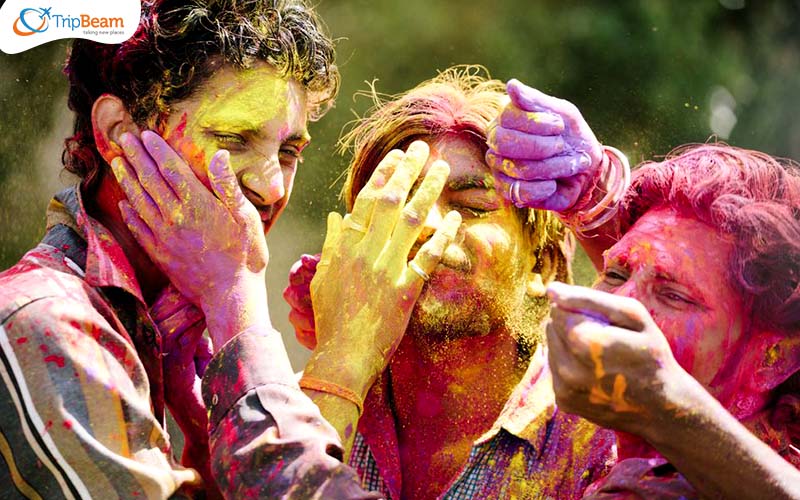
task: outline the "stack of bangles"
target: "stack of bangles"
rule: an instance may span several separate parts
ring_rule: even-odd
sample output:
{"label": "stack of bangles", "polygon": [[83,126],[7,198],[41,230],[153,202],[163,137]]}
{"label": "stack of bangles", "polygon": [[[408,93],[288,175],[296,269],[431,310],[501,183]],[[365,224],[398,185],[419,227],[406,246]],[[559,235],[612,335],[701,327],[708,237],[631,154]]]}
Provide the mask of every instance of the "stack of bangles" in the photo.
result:
{"label": "stack of bangles", "polygon": [[299,381],[300,388],[312,390],[337,396],[353,403],[357,407],[359,418],[363,413],[363,401],[355,392],[348,388],[339,385],[335,383],[312,377],[303,375]]}
{"label": "stack of bangles", "polygon": [[608,146],[603,146],[603,157],[600,175],[604,177],[598,181],[598,187],[605,186],[606,193],[601,199],[587,209],[578,211],[563,220],[576,234],[583,236],[607,223],[616,215],[620,204],[631,182],[631,171],[627,157],[618,149]]}

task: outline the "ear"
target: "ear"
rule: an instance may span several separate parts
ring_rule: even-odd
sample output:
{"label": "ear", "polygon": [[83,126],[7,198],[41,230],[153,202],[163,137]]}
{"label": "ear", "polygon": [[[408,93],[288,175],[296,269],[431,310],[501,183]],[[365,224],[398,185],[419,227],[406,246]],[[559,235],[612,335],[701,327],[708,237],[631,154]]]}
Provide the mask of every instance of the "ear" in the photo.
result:
{"label": "ear", "polygon": [[750,345],[744,361],[752,367],[752,385],[754,389],[769,391],[781,384],[800,370],[800,337],[772,332],[763,332],[754,336],[754,344]]}
{"label": "ear", "polygon": [[119,137],[126,132],[132,133],[138,136],[140,132],[123,102],[119,97],[111,94],[102,94],[94,103],[92,109],[92,121],[94,138],[98,150],[103,158],[109,163],[114,158],[124,154],[119,144]]}

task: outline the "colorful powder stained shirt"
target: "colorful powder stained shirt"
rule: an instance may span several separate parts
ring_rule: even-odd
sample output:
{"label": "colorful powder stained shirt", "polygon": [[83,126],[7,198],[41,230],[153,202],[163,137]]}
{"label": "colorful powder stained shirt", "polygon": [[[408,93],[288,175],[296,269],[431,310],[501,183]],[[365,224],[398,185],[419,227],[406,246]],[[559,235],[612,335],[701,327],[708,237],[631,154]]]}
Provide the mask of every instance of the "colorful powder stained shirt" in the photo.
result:
{"label": "colorful powder stained shirt", "polygon": [[[533,357],[527,373],[515,389],[492,428],[474,443],[466,463],[439,498],[452,500],[465,499],[567,499],[580,498],[587,487],[605,474],[615,458],[614,435],[612,431],[602,429],[581,418],[557,410],[545,351],[540,348]],[[391,389],[385,377],[382,383],[373,387],[365,404],[365,412],[359,424],[350,463],[359,473],[365,488],[380,491],[391,499],[400,500],[402,491],[398,444],[394,418],[390,405]]]}
{"label": "colorful powder stained shirt", "polygon": [[[654,457],[642,458],[634,457],[621,460],[614,466],[608,475],[590,486],[584,500],[660,499],[667,500],[685,500],[701,498],[701,496],[688,480],[665,459],[653,452]],[[742,422],[755,435],[774,449],[785,459],[800,470],[800,397],[793,394],[784,394],[768,407]]]}
{"label": "colorful powder stained shirt", "polygon": [[[84,211],[77,187],[58,193],[48,209],[48,231],[41,244],[26,254],[15,266],[0,274],[0,480],[3,498],[156,498],[202,496],[202,480],[197,470],[185,468],[174,460],[165,426],[165,391],[171,387],[163,375],[161,337],[149,314],[129,261],[111,233]],[[356,475],[333,456],[342,453],[337,436],[280,363],[269,364],[269,356],[283,347],[276,331],[256,328],[233,339],[210,361],[203,378],[203,392],[209,411],[209,444],[212,468],[221,490],[231,498],[379,498],[361,490]]]}

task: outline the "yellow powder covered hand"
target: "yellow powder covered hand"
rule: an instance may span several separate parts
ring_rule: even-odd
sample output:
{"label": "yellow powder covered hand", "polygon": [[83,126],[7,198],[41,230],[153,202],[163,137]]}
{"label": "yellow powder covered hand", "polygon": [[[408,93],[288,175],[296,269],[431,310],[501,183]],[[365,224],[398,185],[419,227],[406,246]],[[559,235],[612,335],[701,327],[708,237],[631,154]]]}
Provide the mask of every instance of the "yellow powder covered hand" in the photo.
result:
{"label": "yellow powder covered hand", "polygon": [[438,264],[446,248],[455,236],[461,222],[459,212],[449,212],[435,234],[419,250],[409,263],[409,256],[422,231],[428,212],[436,202],[449,175],[449,166],[443,161],[434,161],[410,201],[406,201],[428,159],[429,149],[426,143],[417,140],[404,152],[397,150],[390,152],[377,168],[355,202],[352,212],[343,218],[337,213],[329,213],[327,237],[311,288],[317,339],[317,346],[304,373],[338,384],[352,390],[363,399],[375,379],[382,373],[404,334],[413,308],[429,275]]}

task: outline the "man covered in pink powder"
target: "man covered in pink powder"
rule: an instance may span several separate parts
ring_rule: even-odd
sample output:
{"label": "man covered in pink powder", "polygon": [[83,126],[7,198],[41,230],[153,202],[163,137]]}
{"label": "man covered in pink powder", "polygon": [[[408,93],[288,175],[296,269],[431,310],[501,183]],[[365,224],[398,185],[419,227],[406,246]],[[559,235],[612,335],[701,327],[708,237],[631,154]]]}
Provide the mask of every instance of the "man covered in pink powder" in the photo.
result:
{"label": "man covered in pink powder", "polygon": [[[559,406],[618,432],[619,461],[608,477],[589,488],[589,498],[800,498],[800,394],[797,383],[800,369],[800,170],[796,164],[761,153],[718,144],[680,147],[660,162],[646,163],[634,172],[630,188],[623,158],[613,149],[600,147],[574,106],[513,81],[507,85],[511,101],[499,117],[490,138],[487,159],[508,200],[516,205],[554,210],[575,233],[601,273],[593,290],[553,283],[547,290],[553,304],[548,332],[549,359]],[[572,154],[576,143],[589,161],[579,165],[563,161]],[[599,162],[594,152],[605,150]]]}

